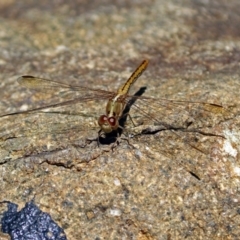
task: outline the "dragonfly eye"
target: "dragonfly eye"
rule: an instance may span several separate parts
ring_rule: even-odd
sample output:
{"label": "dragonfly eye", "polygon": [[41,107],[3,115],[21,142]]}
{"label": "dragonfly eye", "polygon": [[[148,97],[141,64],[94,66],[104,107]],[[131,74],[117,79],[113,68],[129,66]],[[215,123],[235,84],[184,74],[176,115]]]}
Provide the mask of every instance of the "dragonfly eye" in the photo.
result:
{"label": "dragonfly eye", "polygon": [[100,126],[106,123],[107,121],[108,123],[108,117],[105,115],[101,115],[98,120],[98,123]]}
{"label": "dragonfly eye", "polygon": [[113,128],[116,124],[116,118],[114,117],[109,117],[108,120],[109,123]]}

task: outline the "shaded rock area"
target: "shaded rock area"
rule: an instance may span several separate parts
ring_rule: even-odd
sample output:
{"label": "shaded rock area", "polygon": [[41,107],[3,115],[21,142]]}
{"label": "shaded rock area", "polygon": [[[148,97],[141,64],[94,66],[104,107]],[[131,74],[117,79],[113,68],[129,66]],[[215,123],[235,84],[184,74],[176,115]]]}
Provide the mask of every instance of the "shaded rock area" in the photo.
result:
{"label": "shaded rock area", "polygon": [[[35,1],[31,0],[17,1],[12,0],[0,2],[0,180],[0,201],[10,201],[18,204],[21,210],[34,196],[36,205],[45,212],[63,229],[68,239],[239,239],[240,233],[240,161],[239,157],[240,145],[240,110],[239,103],[240,75],[240,4],[238,0],[224,1],[187,0],[91,1]],[[16,79],[23,75],[33,75],[69,84],[108,91],[116,91],[144,59],[149,59],[149,66],[132,88],[131,95],[142,89],[141,96],[130,108],[130,116],[124,125],[124,132],[114,145],[111,136],[109,142],[102,136],[100,143],[88,140],[97,138],[99,129],[97,122],[98,117],[105,112],[107,96],[98,91],[93,100],[91,91],[38,91],[29,90],[19,85]],[[58,103],[80,97],[77,103],[66,106],[4,116],[8,114]],[[0,205],[1,215],[6,209],[6,205]],[[8,235],[0,233],[1,239],[8,239]]]}

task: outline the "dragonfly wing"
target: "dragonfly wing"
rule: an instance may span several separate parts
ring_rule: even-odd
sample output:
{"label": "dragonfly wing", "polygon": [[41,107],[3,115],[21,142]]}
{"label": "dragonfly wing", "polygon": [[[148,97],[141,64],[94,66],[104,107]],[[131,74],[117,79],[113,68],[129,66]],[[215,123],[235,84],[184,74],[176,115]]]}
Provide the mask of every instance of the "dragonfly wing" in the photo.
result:
{"label": "dragonfly wing", "polygon": [[47,79],[40,78],[26,75],[27,76],[22,76],[17,79],[18,83],[23,86],[31,89],[44,90],[54,91],[61,90],[65,90],[70,88],[70,86],[65,84],[53,81],[51,81]]}
{"label": "dragonfly wing", "polygon": [[[172,137],[169,137],[169,145],[171,142],[175,149],[182,144],[197,150],[203,153],[207,153],[209,148],[200,144],[200,139],[206,136],[213,137],[221,137],[222,139],[221,133],[215,132],[212,130],[216,124],[220,123],[225,113],[225,109],[220,105],[201,102],[179,101],[164,99],[159,99],[144,97],[128,96],[126,104],[130,104],[130,115],[135,127],[128,121],[127,129],[133,130],[134,134],[149,133],[161,132],[163,130],[167,130],[168,133],[171,133]],[[172,148],[170,152],[173,152]]]}
{"label": "dragonfly wing", "polygon": [[216,118],[220,119],[224,115],[225,109],[220,105],[209,103],[202,102],[180,101],[164,99],[159,99],[144,97],[134,97],[130,96],[126,98],[127,103],[131,105],[131,102],[134,102],[131,107],[131,111],[137,113],[132,114],[134,118],[134,114],[140,120],[142,116],[142,122],[147,122],[157,124],[165,123],[166,126],[186,127],[194,123],[195,127],[205,127],[216,121]]}
{"label": "dragonfly wing", "polygon": [[72,106],[76,104],[80,104],[88,101],[92,101],[107,100],[113,97],[116,93],[98,89],[94,89],[86,87],[70,85],[50,80],[26,75],[19,78],[18,79],[19,84],[27,88],[36,90],[40,92],[48,93],[56,95],[54,99],[52,96],[51,102],[46,104],[43,106],[36,108],[24,111],[11,113],[2,115],[0,117],[11,115],[26,114],[36,112],[41,110],[53,108],[58,107],[64,107],[68,105]]}
{"label": "dragonfly wing", "polygon": [[96,116],[91,115],[87,115],[83,113],[78,113],[74,114],[66,112],[43,112],[39,111],[34,113],[21,114],[21,117],[11,115],[0,119],[1,127],[0,135],[0,139],[3,140],[9,138],[30,137],[34,137],[42,135],[53,134],[53,135],[60,134],[67,134],[71,132],[69,131],[77,132],[100,128],[97,125]]}
{"label": "dragonfly wing", "polygon": [[46,91],[51,93],[62,92],[70,92],[74,93],[78,92],[82,94],[83,92],[89,99],[91,95],[93,99],[97,97],[103,99],[107,99],[113,95],[114,93],[107,91],[99,89],[95,89],[87,87],[81,86],[71,85],[51,80],[27,75],[26,76],[22,76],[17,79],[18,83],[23,86],[30,89],[34,89],[40,91]]}
{"label": "dragonfly wing", "polygon": [[4,159],[17,159],[23,157],[43,154],[43,160],[45,152],[47,154],[57,150],[66,149],[68,152],[75,144],[83,147],[87,144],[86,139],[90,137],[95,138],[97,137],[97,132],[99,129],[95,116],[76,115],[75,116],[67,114],[51,113],[52,112],[46,113],[37,112],[32,114],[25,114],[20,116],[14,115],[0,118],[0,156]]}

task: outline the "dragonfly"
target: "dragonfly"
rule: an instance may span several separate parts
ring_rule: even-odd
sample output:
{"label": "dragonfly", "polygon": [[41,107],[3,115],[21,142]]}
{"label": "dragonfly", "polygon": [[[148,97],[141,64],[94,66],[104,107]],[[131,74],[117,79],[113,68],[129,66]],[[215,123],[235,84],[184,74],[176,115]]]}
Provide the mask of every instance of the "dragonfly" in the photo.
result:
{"label": "dragonfly", "polygon": [[130,112],[124,113],[124,111],[128,105],[132,105],[135,110],[147,119],[153,121],[157,124],[159,124],[166,129],[174,129],[171,124],[167,123],[168,113],[174,109],[178,112],[172,116],[174,120],[180,111],[189,116],[189,109],[194,112],[203,112],[205,117],[219,113],[223,110],[223,106],[213,103],[178,100],[174,100],[162,98],[160,99],[151,97],[135,95],[129,95],[129,92],[132,86],[147,68],[149,61],[144,59],[142,62],[131,75],[125,83],[114,92],[82,86],[67,84],[47,79],[26,75],[19,77],[17,81],[20,85],[30,89],[32,89],[49,92],[61,92],[76,93],[79,95],[77,96],[61,102],[20,112],[12,113],[4,115],[5,116],[20,114],[24,114],[36,112],[50,108],[60,107],[93,100],[107,100],[105,114],[100,115],[97,121],[100,129],[98,133],[98,140],[101,134],[108,134],[118,130],[119,128],[123,129],[120,123],[120,119],[124,117],[126,114],[131,117],[129,113]]}

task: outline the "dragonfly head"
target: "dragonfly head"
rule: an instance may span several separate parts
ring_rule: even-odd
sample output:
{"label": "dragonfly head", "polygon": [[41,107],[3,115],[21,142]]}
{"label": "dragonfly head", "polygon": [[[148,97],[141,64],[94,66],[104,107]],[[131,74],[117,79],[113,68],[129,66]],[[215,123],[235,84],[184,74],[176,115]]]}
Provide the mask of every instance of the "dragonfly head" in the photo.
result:
{"label": "dragonfly head", "polygon": [[101,115],[98,120],[98,123],[101,128],[101,129],[103,132],[108,133],[112,132],[112,131],[117,129],[119,125],[118,126],[118,122],[116,118],[112,116],[113,117],[109,117],[106,115]]}

